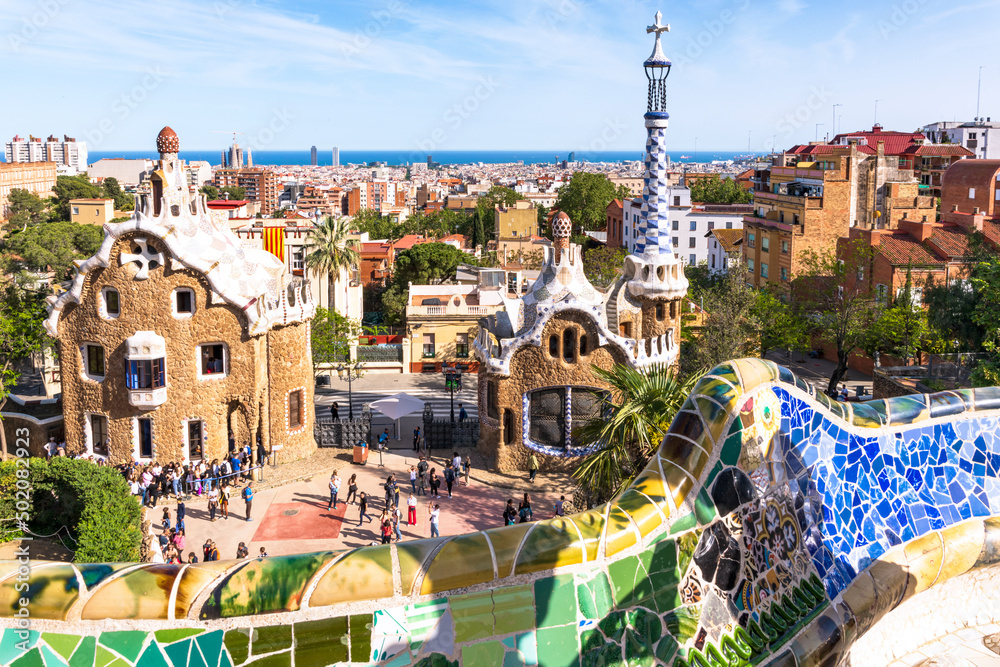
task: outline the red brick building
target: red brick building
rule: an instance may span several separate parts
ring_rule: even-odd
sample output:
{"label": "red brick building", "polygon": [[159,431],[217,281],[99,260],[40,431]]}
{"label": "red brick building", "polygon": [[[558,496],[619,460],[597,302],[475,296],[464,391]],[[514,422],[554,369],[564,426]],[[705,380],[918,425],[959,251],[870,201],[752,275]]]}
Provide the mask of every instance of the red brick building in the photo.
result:
{"label": "red brick building", "polygon": [[621,200],[615,199],[607,206],[607,214],[606,229],[607,233],[606,244],[609,247],[624,247],[623,231],[624,227],[623,220],[623,204]]}
{"label": "red brick building", "polygon": [[943,177],[941,208],[943,213],[957,212],[968,215],[982,215],[988,218],[1000,218],[1000,160],[962,160],[949,166]]}
{"label": "red brick building", "polygon": [[273,172],[263,168],[244,168],[242,169],[219,169],[214,175],[216,187],[240,187],[245,189],[245,195],[248,200],[258,202],[260,206],[260,212],[267,218],[277,208],[278,196],[277,178]]}
{"label": "red brick building", "polygon": [[900,153],[900,168],[913,170],[919,182],[921,195],[940,197],[944,172],[954,163],[971,157],[975,154],[958,144],[924,144],[910,146]]}

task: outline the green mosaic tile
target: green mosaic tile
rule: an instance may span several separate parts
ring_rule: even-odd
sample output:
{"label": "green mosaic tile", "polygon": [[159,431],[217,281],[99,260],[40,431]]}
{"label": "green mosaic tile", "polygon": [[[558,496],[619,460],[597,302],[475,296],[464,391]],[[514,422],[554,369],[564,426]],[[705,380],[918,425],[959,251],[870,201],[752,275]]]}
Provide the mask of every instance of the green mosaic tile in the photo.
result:
{"label": "green mosaic tile", "polygon": [[415,663],[413,667],[459,667],[459,660],[450,661],[446,656],[438,653],[434,653],[421,659],[419,662]]}
{"label": "green mosaic tile", "polygon": [[653,592],[651,582],[640,560],[633,555],[608,564],[608,568],[615,605],[618,609],[642,604],[652,597]]}
{"label": "green mosaic tile", "polygon": [[693,637],[697,629],[700,617],[700,611],[698,607],[694,606],[688,606],[676,610],[663,616],[663,620],[668,632],[676,638],[682,644],[692,637]]}
{"label": "green mosaic tile", "polygon": [[[718,474],[723,470],[724,466],[722,461],[720,460],[713,466],[705,480],[704,485],[705,488],[711,488],[711,486]],[[725,449],[723,447],[723,452]]]}
{"label": "green mosaic tile", "polygon": [[30,599],[30,611],[32,619],[64,620],[69,609],[79,598],[79,584],[75,569],[70,565],[45,563],[31,567],[27,583],[29,587],[27,591],[17,591],[16,587],[18,583],[16,578],[10,578],[0,584],[0,609],[9,616],[21,606],[17,602],[23,597]]}
{"label": "green mosaic tile", "polygon": [[536,633],[537,638],[538,664],[547,667],[576,667],[580,665],[579,654],[580,653],[577,630],[574,625],[555,627],[539,628]]}
{"label": "green mosaic tile", "polygon": [[251,655],[258,656],[283,650],[290,648],[292,644],[292,625],[280,625],[278,626],[259,626],[255,627],[251,644]]}
{"label": "green mosaic tile", "polygon": [[2,631],[2,639],[0,639],[0,664],[6,665],[18,657],[24,652],[23,648],[19,648],[17,644],[21,644],[24,648],[30,648],[38,641],[39,633],[30,630],[26,645],[22,642],[21,638],[12,627]]}
{"label": "green mosaic tile", "polygon": [[493,601],[494,631],[496,635],[500,636],[511,633],[520,632],[534,628],[534,596],[530,583],[520,586],[495,588],[492,592]]}
{"label": "green mosaic tile", "polygon": [[207,663],[208,667],[217,667],[223,644],[223,636],[224,634],[222,630],[216,630],[196,637],[194,641],[201,651],[202,655]]}
{"label": "green mosaic tile", "polygon": [[163,647],[163,649],[170,661],[176,667],[185,667],[188,663],[191,650],[192,639],[186,639]]}
{"label": "green mosaic tile", "polygon": [[449,597],[449,603],[455,628],[455,641],[460,643],[487,638],[493,636],[493,600],[491,591],[485,591]]}
{"label": "green mosaic tile", "polygon": [[69,667],[92,667],[95,663],[95,653],[97,644],[95,636],[84,636],[81,641],[80,644],[74,652],[69,661]]}
{"label": "green mosaic tile", "polygon": [[420,594],[426,595],[492,581],[494,577],[494,568],[493,559],[486,536],[482,532],[452,538],[434,558],[428,566],[422,582]]}
{"label": "green mosaic tile", "polygon": [[505,648],[503,644],[497,641],[487,641],[462,648],[462,667],[496,667],[504,662]]}
{"label": "green mosaic tile", "polygon": [[207,663],[196,644],[192,643],[190,651],[189,661],[187,667],[207,667]]}
{"label": "green mosaic tile", "polygon": [[681,535],[676,538],[678,557],[678,569],[682,577],[686,573],[694,552],[697,546],[702,531],[699,529]]}
{"label": "green mosaic tile", "polygon": [[520,575],[582,563],[584,559],[583,547],[580,543],[579,535],[568,518],[556,518],[534,524],[534,529],[530,531],[518,553],[514,574]]}
{"label": "green mosaic tile", "polygon": [[596,576],[588,582],[577,584],[577,594],[581,613],[584,618],[596,620],[604,617],[613,607],[613,600],[611,590],[604,572],[598,571]]}
{"label": "green mosaic tile", "polygon": [[340,662],[347,662],[349,655],[348,618],[344,617],[294,623],[295,648],[294,659],[296,667],[319,667]]}
{"label": "green mosaic tile", "polygon": [[37,646],[27,651],[20,657],[10,663],[10,667],[45,667],[45,663],[43,659],[41,651]]}
{"label": "green mosaic tile", "polygon": [[234,667],[234,666],[227,653],[223,652],[220,657],[219,667]]}
{"label": "green mosaic tile", "polygon": [[353,615],[349,617],[349,627],[351,660],[355,662],[360,662],[367,661],[371,653],[371,632],[373,621],[372,614],[363,615]]}
{"label": "green mosaic tile", "polygon": [[730,428],[729,433],[723,445],[720,455],[720,460],[723,465],[728,466],[736,465],[742,450],[742,438],[743,428],[739,419],[735,419]]}
{"label": "green mosaic tile", "polygon": [[670,531],[670,535],[675,535],[689,530],[693,528],[697,525],[697,518],[694,512],[691,512],[677,519],[671,526]]}
{"label": "green mosaic tile", "polygon": [[[97,647],[95,658],[93,663],[94,667],[105,667],[118,660],[118,657],[110,651],[99,645]],[[185,654],[183,664],[175,661],[175,665],[187,665],[187,655]]]}
{"label": "green mosaic tile", "polygon": [[677,548],[676,541],[672,539],[667,539],[656,543],[646,551],[651,552],[651,556],[649,560],[648,570],[651,574],[660,572],[676,570],[677,564]]}
{"label": "green mosaic tile", "polygon": [[335,557],[333,552],[320,553],[259,559],[253,559],[230,575],[217,587],[203,607],[200,615],[202,619],[245,616],[266,613],[299,610],[304,590],[319,569]]}
{"label": "green mosaic tile", "polygon": [[139,655],[147,637],[147,633],[143,631],[123,631],[119,632],[102,632],[99,638],[99,643],[104,646],[116,652],[130,662],[134,662]]}
{"label": "green mosaic tile", "polygon": [[136,663],[136,667],[170,667],[170,663],[166,659],[159,647],[156,643],[150,643],[143,652]]}
{"label": "green mosaic tile", "polygon": [[255,667],[291,667],[291,659],[292,655],[290,651],[273,654],[253,661],[247,664],[247,666],[252,665]]}
{"label": "green mosaic tile", "polygon": [[[403,594],[408,595],[414,593],[413,587],[419,575],[427,571],[428,560],[431,554],[440,546],[444,539],[420,539],[396,544],[396,548]],[[489,552],[487,547],[486,553],[487,557]]]}
{"label": "green mosaic tile", "polygon": [[[581,655],[585,655],[595,649],[601,648],[605,644],[605,639],[602,633],[596,629],[590,629],[582,632],[579,639],[581,647]],[[584,664],[587,664],[585,659]]]}
{"label": "green mosaic tile", "polygon": [[526,663],[522,655],[515,650],[505,652],[502,667],[525,667]]}
{"label": "green mosaic tile", "polygon": [[650,576],[654,592],[654,603],[658,612],[663,613],[677,609],[682,605],[682,599],[679,588],[679,583],[674,575],[670,574],[661,573]]}
{"label": "green mosaic tile", "polygon": [[712,521],[717,515],[715,506],[707,491],[707,487],[703,487],[696,496],[695,505],[695,513],[697,520],[700,525],[704,525]]}
{"label": "green mosaic tile", "polygon": [[618,644],[610,643],[606,643],[581,655],[581,667],[625,667],[626,663],[622,659],[622,648]]}
{"label": "green mosaic tile", "polygon": [[578,619],[578,605],[576,597],[574,576],[570,574],[565,574],[538,580],[534,583],[536,627],[540,628],[569,623],[576,623]]}
{"label": "green mosaic tile", "polygon": [[606,638],[618,642],[624,635],[626,624],[626,620],[624,612],[615,611],[610,613],[603,619],[599,621],[598,626]]}
{"label": "green mosaic tile", "polygon": [[43,659],[45,663],[46,667],[67,667],[66,661],[59,655],[55,653],[52,649],[45,645],[40,646]]}
{"label": "green mosaic tile", "polygon": [[205,629],[189,628],[178,628],[174,629],[159,630],[154,632],[155,640],[162,644],[166,644],[200,634],[204,633]]}
{"label": "green mosaic tile", "polygon": [[516,645],[519,652],[525,659],[527,665],[538,665],[537,650],[537,640],[535,631],[531,631],[517,636],[516,641]]}
{"label": "green mosaic tile", "polygon": [[135,563],[92,563],[88,564],[77,564],[76,566],[79,571],[88,590],[91,589],[112,575],[123,570],[136,567]]}
{"label": "green mosaic tile", "polygon": [[667,634],[658,641],[656,648],[655,655],[657,659],[666,664],[670,664],[670,662],[677,653],[678,646],[677,642],[671,635]]}
{"label": "green mosaic tile", "polygon": [[227,650],[236,664],[240,664],[246,661],[249,655],[249,637],[250,629],[242,629],[240,630],[230,630],[225,633],[224,638],[224,644]]}
{"label": "green mosaic tile", "polygon": [[80,643],[81,637],[76,635],[52,633],[47,632],[42,634],[43,641],[59,655],[67,660],[71,657],[73,652]]}

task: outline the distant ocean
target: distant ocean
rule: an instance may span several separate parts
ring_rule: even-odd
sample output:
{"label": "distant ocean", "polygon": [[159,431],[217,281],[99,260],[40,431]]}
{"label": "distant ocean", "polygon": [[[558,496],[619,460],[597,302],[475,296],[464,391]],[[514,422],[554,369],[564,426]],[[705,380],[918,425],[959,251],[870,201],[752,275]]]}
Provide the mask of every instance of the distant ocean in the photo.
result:
{"label": "distant ocean", "polygon": [[[439,151],[432,153],[432,159],[441,165],[516,163],[522,160],[525,164],[556,163],[569,158],[569,152],[531,150],[517,151]],[[428,155],[424,152],[395,150],[340,150],[340,165],[383,162],[393,166],[417,163],[426,163]],[[308,165],[312,162],[310,150],[298,151],[253,151],[252,156],[255,165]],[[615,163],[626,161],[640,161],[644,159],[643,151],[575,151],[575,161]],[[676,151],[669,154],[673,162],[707,162],[733,159],[746,155],[738,152],[720,152],[704,151],[694,152]],[[90,151],[88,156],[91,163],[104,158],[141,158],[158,159],[156,151]],[[220,163],[221,149],[213,151],[199,150],[181,151],[180,158],[191,161],[204,160],[215,166]],[[318,152],[318,164],[322,166],[332,164],[332,151],[327,149]]]}

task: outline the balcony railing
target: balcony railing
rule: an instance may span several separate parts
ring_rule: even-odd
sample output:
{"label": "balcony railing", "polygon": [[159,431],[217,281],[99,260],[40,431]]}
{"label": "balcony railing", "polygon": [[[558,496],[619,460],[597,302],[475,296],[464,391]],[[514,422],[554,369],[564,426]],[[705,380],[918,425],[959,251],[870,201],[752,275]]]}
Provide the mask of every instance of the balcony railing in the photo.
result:
{"label": "balcony railing", "polygon": [[407,316],[485,316],[490,314],[495,309],[485,306],[455,305],[431,305],[427,306],[407,306]]}
{"label": "balcony railing", "polygon": [[377,345],[375,346],[358,346],[356,349],[358,361],[367,362],[402,362],[403,356],[402,345]]}

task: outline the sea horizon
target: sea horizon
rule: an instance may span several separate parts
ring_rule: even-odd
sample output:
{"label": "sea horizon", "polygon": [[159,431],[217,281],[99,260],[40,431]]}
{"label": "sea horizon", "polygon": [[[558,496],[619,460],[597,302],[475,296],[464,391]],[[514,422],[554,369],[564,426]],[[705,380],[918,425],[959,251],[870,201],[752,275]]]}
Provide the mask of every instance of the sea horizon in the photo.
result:
{"label": "sea horizon", "polygon": [[[429,154],[435,163],[443,165],[494,164],[522,163],[527,164],[556,164],[569,158],[571,151],[539,150],[462,150],[427,152],[398,150],[340,150],[340,165],[362,165],[378,162],[393,166],[426,164]],[[254,166],[309,166],[311,162],[311,150],[252,151]],[[641,162],[645,156],[644,150],[627,151],[573,151],[576,162],[602,163]],[[731,160],[749,155],[745,152],[704,150],[694,151],[676,150],[669,153],[672,162],[701,163]],[[101,159],[159,159],[155,150],[102,150],[88,152],[89,163],[93,164]],[[180,158],[190,161],[206,161],[215,166],[220,164],[222,150],[181,150]],[[332,166],[332,150],[321,150],[317,156],[317,166]]]}

